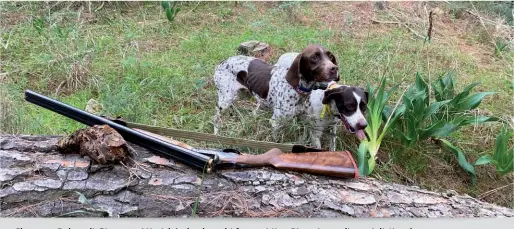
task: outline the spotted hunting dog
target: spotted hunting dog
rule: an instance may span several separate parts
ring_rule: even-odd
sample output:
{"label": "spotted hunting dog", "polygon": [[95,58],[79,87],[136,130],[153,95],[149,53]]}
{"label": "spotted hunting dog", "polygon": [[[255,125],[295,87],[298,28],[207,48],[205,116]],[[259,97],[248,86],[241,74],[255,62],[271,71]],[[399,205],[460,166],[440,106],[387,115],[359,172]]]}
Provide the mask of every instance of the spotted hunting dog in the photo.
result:
{"label": "spotted hunting dog", "polygon": [[272,110],[272,116],[270,121],[273,129],[272,135],[277,141],[277,133],[281,127],[281,123],[286,120],[289,120],[303,112],[304,108],[304,104],[308,99],[311,92],[321,81],[326,83],[339,80],[338,69],[336,58],[330,51],[319,45],[310,45],[296,56],[289,67],[273,66],[257,58],[242,55],[230,57],[216,66],[214,74],[214,80],[217,90],[218,99],[216,107],[216,113],[214,119],[214,133],[218,134],[219,125],[221,124],[221,116],[223,111],[229,107],[238,99],[240,90],[247,90],[256,98],[257,104],[253,113],[255,116],[258,109],[265,107]]}

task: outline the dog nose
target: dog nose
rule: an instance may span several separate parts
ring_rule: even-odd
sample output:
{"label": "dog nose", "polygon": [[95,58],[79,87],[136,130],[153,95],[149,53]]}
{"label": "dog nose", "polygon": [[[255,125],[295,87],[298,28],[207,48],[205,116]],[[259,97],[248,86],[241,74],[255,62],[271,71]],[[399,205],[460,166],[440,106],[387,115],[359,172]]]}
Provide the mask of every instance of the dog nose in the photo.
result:
{"label": "dog nose", "polygon": [[363,119],[359,120],[359,122],[358,122],[356,127],[358,128],[356,129],[364,129],[367,127],[367,123],[366,120],[361,120]]}
{"label": "dog nose", "polygon": [[331,72],[335,73],[333,72],[337,72],[338,68],[337,66],[333,66],[332,68],[331,66],[331,70],[330,68]]}

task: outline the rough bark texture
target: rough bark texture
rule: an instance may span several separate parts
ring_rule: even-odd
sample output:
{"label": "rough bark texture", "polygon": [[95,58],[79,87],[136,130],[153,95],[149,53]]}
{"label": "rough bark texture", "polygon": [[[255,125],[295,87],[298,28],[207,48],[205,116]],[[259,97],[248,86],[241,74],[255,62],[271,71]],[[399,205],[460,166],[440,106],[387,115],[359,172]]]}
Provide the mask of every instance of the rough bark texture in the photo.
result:
{"label": "rough bark texture", "polygon": [[479,201],[473,198],[452,193],[438,193],[401,185],[386,183],[373,179],[364,179],[346,180],[281,171],[265,168],[257,169],[224,171],[206,175],[202,183],[201,172],[193,170],[186,166],[157,157],[142,148],[132,145],[136,152],[134,156],[137,163],[135,167],[113,166],[100,166],[85,157],[73,154],[61,155],[54,150],[59,137],[39,136],[17,136],[5,135],[0,137],[0,217],[31,217],[70,216],[91,217],[190,217],[196,201],[198,199],[196,215],[202,217],[403,217],[514,217],[514,210]]}

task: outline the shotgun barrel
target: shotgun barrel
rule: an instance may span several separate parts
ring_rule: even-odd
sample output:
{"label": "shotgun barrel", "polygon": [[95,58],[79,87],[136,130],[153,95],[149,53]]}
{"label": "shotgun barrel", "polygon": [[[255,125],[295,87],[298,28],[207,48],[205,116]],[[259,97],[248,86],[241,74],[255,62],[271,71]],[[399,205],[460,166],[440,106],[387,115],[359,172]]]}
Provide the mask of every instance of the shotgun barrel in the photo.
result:
{"label": "shotgun barrel", "polygon": [[140,146],[157,152],[166,157],[170,157],[182,163],[201,170],[206,169],[208,173],[213,170],[216,163],[217,157],[210,157],[187,148],[184,148],[134,130],[104,118],[95,115],[58,101],[29,90],[25,90],[25,99],[27,101],[57,113],[89,126],[100,125],[108,125],[114,129],[126,140]]}

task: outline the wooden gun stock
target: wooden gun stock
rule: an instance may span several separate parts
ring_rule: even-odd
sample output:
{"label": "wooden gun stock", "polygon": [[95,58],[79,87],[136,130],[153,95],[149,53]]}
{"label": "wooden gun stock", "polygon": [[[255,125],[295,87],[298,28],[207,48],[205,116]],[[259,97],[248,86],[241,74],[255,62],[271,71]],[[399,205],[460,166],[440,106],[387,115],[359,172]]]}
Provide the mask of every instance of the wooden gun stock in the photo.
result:
{"label": "wooden gun stock", "polygon": [[[285,153],[276,147],[261,155],[242,155],[230,153],[230,156],[225,156],[228,154],[220,152],[220,162],[235,163],[253,167],[270,166],[282,170],[311,173],[320,175],[349,178],[358,178],[358,170],[355,162],[350,152],[346,151],[309,152],[303,153]],[[182,142],[171,139],[163,136],[139,129],[133,129],[135,130],[178,146],[192,150],[194,150],[194,148]]]}
{"label": "wooden gun stock", "polygon": [[351,154],[347,151],[339,151],[296,153],[283,153],[279,148],[274,148],[261,155],[240,155],[234,158],[222,159],[222,161],[233,162],[254,166],[271,166],[277,169],[292,171],[303,172],[321,175],[350,178],[358,178],[358,170]]}

